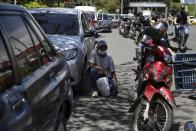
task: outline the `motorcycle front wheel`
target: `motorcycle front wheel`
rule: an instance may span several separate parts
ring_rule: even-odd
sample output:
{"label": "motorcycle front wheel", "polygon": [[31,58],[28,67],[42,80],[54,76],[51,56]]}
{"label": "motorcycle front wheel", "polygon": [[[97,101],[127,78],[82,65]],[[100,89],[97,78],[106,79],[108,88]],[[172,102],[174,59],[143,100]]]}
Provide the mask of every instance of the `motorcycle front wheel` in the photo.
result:
{"label": "motorcycle front wheel", "polygon": [[180,36],[179,45],[179,50],[181,53],[185,53],[186,51],[186,43],[185,34],[181,34]]}
{"label": "motorcycle front wheel", "polygon": [[146,120],[144,120],[144,113],[146,106],[144,103],[140,103],[137,107],[134,112],[133,121],[133,131],[169,131],[173,123],[173,111],[169,105],[168,104],[168,103],[161,99],[158,99],[151,103],[150,102],[150,107],[148,115],[148,119]]}

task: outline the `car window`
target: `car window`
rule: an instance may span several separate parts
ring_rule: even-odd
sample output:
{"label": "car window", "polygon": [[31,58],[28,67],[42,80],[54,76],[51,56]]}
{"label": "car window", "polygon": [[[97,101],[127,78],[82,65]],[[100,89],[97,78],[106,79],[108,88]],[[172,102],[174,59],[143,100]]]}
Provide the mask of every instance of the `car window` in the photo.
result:
{"label": "car window", "polygon": [[50,55],[51,58],[53,55],[54,55],[50,45],[47,39],[40,30],[37,26],[32,20],[32,19],[28,17],[29,22],[30,22],[35,30],[38,34],[38,35],[41,40],[44,47],[44,50],[48,53],[46,54]]}
{"label": "car window", "polygon": [[13,73],[11,64],[6,50],[2,39],[2,37],[0,34],[0,93],[4,91],[5,89],[10,87],[14,84]]}
{"label": "car window", "polygon": [[103,14],[103,20],[108,20],[108,16],[105,14]]}
{"label": "car window", "polygon": [[98,14],[98,20],[102,20],[102,14]]}
{"label": "car window", "polygon": [[91,21],[95,19],[95,13],[93,12],[85,12],[85,16],[86,15],[88,20]]}
{"label": "car window", "polygon": [[36,52],[37,50],[37,55],[40,61],[41,65],[44,65],[48,63],[49,61],[49,59],[46,52],[45,51],[41,43],[36,35],[33,31],[31,27],[28,25],[27,26],[27,27],[32,38],[33,42],[35,46]]}
{"label": "car window", "polygon": [[42,28],[45,32],[47,34],[54,34],[69,35],[74,36],[79,34],[79,25],[78,18],[76,14],[58,14],[48,13],[46,14],[33,14],[34,17],[38,22]]}
{"label": "car window", "polygon": [[85,19],[84,15],[82,15],[81,18],[83,31],[86,32],[88,29],[87,23]]}
{"label": "car window", "polygon": [[10,43],[15,55],[19,70],[20,76],[23,78],[40,67],[39,58],[37,55],[37,53],[34,45],[30,35],[24,22],[22,17],[18,15],[3,15],[5,16],[0,16],[0,18],[4,26],[9,38]]}
{"label": "car window", "polygon": [[114,15],[108,15],[109,20],[110,19],[114,19]]}

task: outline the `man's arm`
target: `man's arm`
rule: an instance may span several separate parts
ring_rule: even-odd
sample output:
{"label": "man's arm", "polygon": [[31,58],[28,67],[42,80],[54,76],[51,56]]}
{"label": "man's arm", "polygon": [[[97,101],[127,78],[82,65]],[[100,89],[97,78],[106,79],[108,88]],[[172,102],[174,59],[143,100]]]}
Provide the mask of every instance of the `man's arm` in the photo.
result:
{"label": "man's arm", "polygon": [[103,70],[103,68],[96,65],[96,64],[89,62],[89,64],[90,68],[94,68],[98,70]]}

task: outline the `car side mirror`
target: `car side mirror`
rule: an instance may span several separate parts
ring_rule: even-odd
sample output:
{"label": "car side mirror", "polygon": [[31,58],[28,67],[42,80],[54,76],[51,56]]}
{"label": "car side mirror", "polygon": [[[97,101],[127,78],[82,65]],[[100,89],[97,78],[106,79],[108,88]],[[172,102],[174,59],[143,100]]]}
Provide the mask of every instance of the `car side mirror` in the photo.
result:
{"label": "car side mirror", "polygon": [[95,30],[88,30],[84,33],[84,37],[91,37],[95,36]]}

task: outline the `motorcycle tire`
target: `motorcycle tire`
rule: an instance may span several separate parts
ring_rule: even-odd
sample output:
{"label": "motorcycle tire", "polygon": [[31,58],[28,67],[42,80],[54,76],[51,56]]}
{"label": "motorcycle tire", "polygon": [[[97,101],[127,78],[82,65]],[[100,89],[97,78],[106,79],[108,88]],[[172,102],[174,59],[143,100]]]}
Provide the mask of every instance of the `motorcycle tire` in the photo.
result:
{"label": "motorcycle tire", "polygon": [[179,47],[177,48],[179,48],[179,52],[184,53],[186,52],[186,45],[185,34],[181,34],[180,37],[179,43]]}
{"label": "motorcycle tire", "polygon": [[128,30],[129,29],[125,28],[123,33],[123,37],[128,38]]}
{"label": "motorcycle tire", "polygon": [[[173,111],[172,109],[167,102],[161,99],[158,99],[154,102],[157,103],[161,104],[164,108],[166,112],[166,121],[164,126],[163,129],[159,130],[161,129],[156,129],[156,131],[169,131],[173,123]],[[152,125],[145,126],[143,125],[144,126],[143,129],[138,129],[138,125],[137,122],[142,120],[137,119],[141,117],[141,116],[140,112],[141,114],[145,108],[145,107],[144,103],[140,103],[135,109],[134,113],[133,114],[133,119],[132,124],[133,122],[132,127],[132,131],[147,131],[145,130],[151,131]],[[155,112],[154,114],[156,114]]]}

